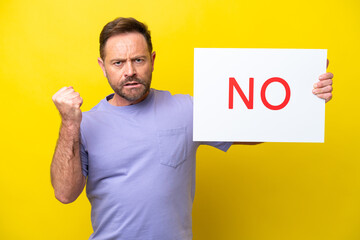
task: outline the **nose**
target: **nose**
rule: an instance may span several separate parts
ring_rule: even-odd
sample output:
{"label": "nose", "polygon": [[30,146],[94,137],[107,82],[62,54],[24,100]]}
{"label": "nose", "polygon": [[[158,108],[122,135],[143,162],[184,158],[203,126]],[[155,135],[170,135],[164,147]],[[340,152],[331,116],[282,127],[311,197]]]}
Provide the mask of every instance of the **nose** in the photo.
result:
{"label": "nose", "polygon": [[126,64],[125,73],[124,72],[125,77],[130,77],[135,75],[136,73],[135,69],[133,65],[132,61],[128,61]]}

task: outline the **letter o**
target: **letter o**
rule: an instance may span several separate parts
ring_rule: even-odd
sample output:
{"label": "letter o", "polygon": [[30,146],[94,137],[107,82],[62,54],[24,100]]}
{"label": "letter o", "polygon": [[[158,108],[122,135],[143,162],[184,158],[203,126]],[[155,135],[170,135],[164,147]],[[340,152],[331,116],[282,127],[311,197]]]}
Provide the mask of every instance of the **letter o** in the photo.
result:
{"label": "letter o", "polygon": [[[261,89],[261,99],[263,103],[268,109],[275,110],[279,110],[285,107],[288,103],[290,99],[290,94],[291,94],[289,85],[288,84],[284,79],[278,77],[275,77],[268,79],[263,85]],[[279,105],[271,105],[267,100],[265,94],[267,86],[272,83],[274,82],[278,82],[282,84],[284,86],[286,93],[284,101]]]}

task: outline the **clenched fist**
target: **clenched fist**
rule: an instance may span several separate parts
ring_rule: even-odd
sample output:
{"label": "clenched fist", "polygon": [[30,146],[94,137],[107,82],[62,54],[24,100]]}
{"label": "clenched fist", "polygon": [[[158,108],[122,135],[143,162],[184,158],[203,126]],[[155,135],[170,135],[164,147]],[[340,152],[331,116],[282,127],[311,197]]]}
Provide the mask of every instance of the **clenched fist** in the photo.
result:
{"label": "clenched fist", "polygon": [[80,109],[80,107],[83,103],[83,99],[81,98],[79,93],[74,91],[73,87],[63,87],[57,92],[53,95],[52,99],[58,110],[61,116],[63,125],[64,124],[73,125],[80,125],[82,118],[82,113]]}

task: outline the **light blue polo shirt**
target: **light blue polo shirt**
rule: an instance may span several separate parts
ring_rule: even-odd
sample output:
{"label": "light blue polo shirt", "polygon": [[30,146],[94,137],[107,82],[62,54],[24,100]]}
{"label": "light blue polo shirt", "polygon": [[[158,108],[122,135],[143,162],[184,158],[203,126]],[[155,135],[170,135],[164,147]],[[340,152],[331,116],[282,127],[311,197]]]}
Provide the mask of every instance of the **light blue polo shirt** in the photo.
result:
{"label": "light blue polo shirt", "polygon": [[104,240],[192,240],[192,207],[195,190],[195,163],[196,151],[200,144],[208,144],[225,151],[230,147],[232,143],[201,143],[192,141],[193,123],[193,103],[190,95],[172,95],[168,92],[151,89],[147,98],[138,104],[121,107],[112,106],[108,101],[113,95],[110,95],[89,111],[84,113],[81,125],[81,157],[83,173],[87,178],[86,192],[92,207],[91,219],[94,232],[89,239]]}

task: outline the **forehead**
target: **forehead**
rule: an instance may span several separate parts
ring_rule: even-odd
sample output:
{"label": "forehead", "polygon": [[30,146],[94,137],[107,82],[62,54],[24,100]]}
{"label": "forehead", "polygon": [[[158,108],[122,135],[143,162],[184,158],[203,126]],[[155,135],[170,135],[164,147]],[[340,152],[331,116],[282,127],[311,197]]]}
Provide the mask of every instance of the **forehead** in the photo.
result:
{"label": "forehead", "polygon": [[106,58],[109,57],[109,58],[118,57],[130,57],[136,55],[147,55],[148,53],[148,47],[145,39],[143,35],[139,33],[135,32],[130,32],[132,33],[126,33],[120,34],[110,37],[107,41],[104,49],[105,51]]}

